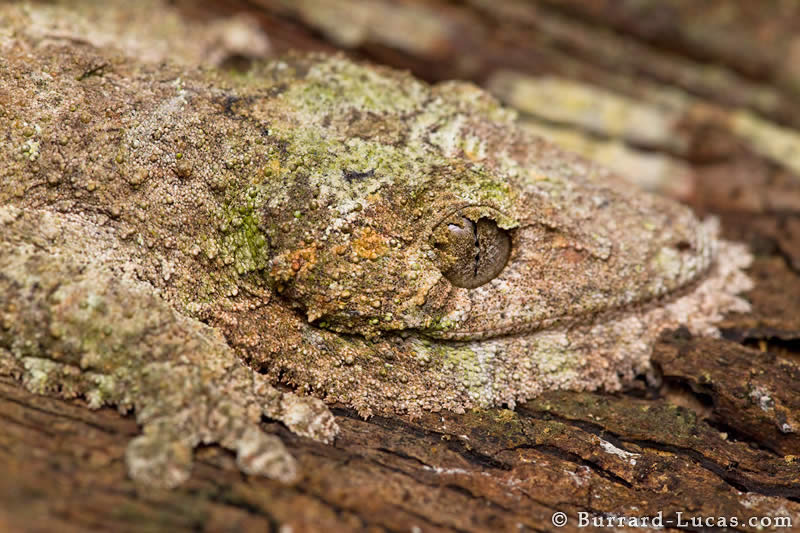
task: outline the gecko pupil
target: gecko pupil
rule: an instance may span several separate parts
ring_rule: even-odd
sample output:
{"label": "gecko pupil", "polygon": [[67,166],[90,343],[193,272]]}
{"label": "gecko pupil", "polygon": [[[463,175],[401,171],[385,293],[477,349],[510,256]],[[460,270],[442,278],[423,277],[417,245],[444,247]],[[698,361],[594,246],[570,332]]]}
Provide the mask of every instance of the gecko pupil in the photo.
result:
{"label": "gecko pupil", "polygon": [[446,222],[446,231],[439,231],[435,237],[434,248],[438,251],[439,265],[443,275],[455,286],[471,289],[478,287],[495,278],[504,269],[510,254],[511,244],[508,232],[499,228],[493,220],[483,217],[475,221],[462,215],[456,214]]}

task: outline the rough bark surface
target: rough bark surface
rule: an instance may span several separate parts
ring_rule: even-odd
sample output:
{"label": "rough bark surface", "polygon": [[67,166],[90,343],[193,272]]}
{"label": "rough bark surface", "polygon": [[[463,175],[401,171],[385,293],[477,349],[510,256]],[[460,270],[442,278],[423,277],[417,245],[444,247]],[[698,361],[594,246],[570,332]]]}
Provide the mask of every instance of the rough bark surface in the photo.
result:
{"label": "rough bark surface", "polygon": [[[690,184],[676,192],[700,210],[720,214],[728,237],[746,240],[759,256],[750,272],[757,285],[748,295],[753,312],[725,318],[722,339],[693,338],[680,330],[665,336],[654,352],[657,379],[640,382],[624,394],[552,393],[511,410],[432,414],[414,420],[374,417],[366,421],[347,408],[334,411],[342,430],[333,447],[297,437],[277,423],[264,422],[265,431],[279,435],[296,458],[304,476],[293,486],[237,473],[234,457],[216,446],[201,450],[191,481],[173,491],[141,490],[125,477],[124,447],[139,431],[133,418],[108,409],[90,411],[82,400],[63,401],[31,394],[10,378],[0,378],[0,510],[1,531],[481,531],[551,531],[553,512],[566,512],[570,520],[562,531],[577,531],[577,512],[618,516],[706,517],[788,517],[800,529],[800,170],[798,165],[800,114],[800,8],[779,0],[759,2],[757,17],[750,2],[605,2],[488,2],[472,0],[461,3],[431,0],[401,3],[330,1],[322,23],[318,3],[257,0],[195,6],[178,2],[186,16],[207,19],[242,11],[255,16],[278,52],[290,48],[346,51],[355,56],[409,69],[425,79],[464,78],[503,89],[508,83],[491,85],[500,71],[518,76],[553,76],[601,88],[634,102],[672,110],[674,135],[646,140],[600,127],[585,135],[595,140],[617,140],[633,153],[660,156],[686,171]],[[401,30],[381,32],[377,19],[409,15],[429,33],[403,40]],[[666,90],[681,92],[682,105],[671,108],[662,100]],[[523,120],[553,125],[535,109],[523,111]],[[742,116],[756,116],[758,128],[743,127]],[[666,523],[667,529],[710,530],[697,524],[680,527]],[[344,31],[344,24],[365,21],[361,31]],[[578,133],[585,130],[578,121],[566,125]],[[741,523],[728,531],[755,531]]]}

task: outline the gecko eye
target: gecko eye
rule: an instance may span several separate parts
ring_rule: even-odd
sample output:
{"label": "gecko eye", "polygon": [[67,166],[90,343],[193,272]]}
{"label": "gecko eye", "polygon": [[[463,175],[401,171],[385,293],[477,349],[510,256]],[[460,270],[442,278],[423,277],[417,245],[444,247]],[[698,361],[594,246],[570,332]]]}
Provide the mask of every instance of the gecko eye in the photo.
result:
{"label": "gecko eye", "polygon": [[474,221],[460,213],[456,213],[442,222],[433,230],[432,243],[437,253],[437,265],[445,277],[455,286],[470,289],[478,287],[495,278],[504,268],[509,258],[511,247],[511,240],[508,232],[502,229],[490,218],[482,217]]}

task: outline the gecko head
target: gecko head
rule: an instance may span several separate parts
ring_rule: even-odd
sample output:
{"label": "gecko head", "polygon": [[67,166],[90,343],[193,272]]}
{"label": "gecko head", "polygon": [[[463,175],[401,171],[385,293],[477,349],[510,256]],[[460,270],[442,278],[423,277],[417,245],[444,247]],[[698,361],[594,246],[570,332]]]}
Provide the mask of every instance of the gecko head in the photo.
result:
{"label": "gecko head", "polygon": [[284,120],[273,123],[273,131],[295,160],[285,161],[282,179],[269,181],[260,218],[271,242],[268,275],[273,287],[314,324],[337,332],[370,335],[417,331],[434,338],[468,340],[530,332],[563,322],[589,320],[595,315],[669,296],[699,278],[712,261],[714,239],[685,206],[639,191],[603,170],[526,133],[513,123],[513,116],[483,91],[469,84],[451,83],[430,87],[394,70],[361,67],[339,57],[306,64],[304,78],[285,89],[280,96]]}

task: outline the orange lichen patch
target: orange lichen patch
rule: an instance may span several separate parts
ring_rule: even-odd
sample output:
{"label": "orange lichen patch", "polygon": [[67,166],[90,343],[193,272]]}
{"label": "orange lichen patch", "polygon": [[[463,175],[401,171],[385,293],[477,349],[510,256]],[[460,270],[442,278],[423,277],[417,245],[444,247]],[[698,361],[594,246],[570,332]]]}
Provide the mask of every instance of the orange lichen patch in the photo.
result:
{"label": "orange lichen patch", "polygon": [[583,257],[584,247],[581,243],[567,237],[559,234],[554,236],[551,242],[553,248],[560,249],[571,249],[575,251],[575,253],[580,253],[581,257]]}
{"label": "orange lichen patch", "polygon": [[567,240],[565,236],[561,235],[555,235],[552,241],[552,246],[555,248],[566,248],[572,244]]}
{"label": "orange lichen patch", "polygon": [[313,268],[316,263],[316,247],[311,246],[304,248],[287,252],[276,258],[274,265],[269,274],[273,279],[281,281],[287,281],[292,278],[305,275]]}
{"label": "orange lichen patch", "polygon": [[580,251],[568,248],[562,251],[562,259],[566,262],[572,264],[576,264],[580,263],[586,259],[586,254]]}
{"label": "orange lichen patch", "polygon": [[291,253],[291,269],[298,275],[303,275],[316,264],[316,247],[312,246],[297,250]]}
{"label": "orange lichen patch", "polygon": [[475,162],[483,159],[482,155],[480,154],[478,150],[465,149],[462,151],[463,155],[471,161]]}
{"label": "orange lichen patch", "polygon": [[365,259],[376,259],[386,253],[388,249],[388,245],[384,236],[378,233],[370,227],[366,227],[359,231],[356,237],[352,242],[353,249],[358,256]]}

